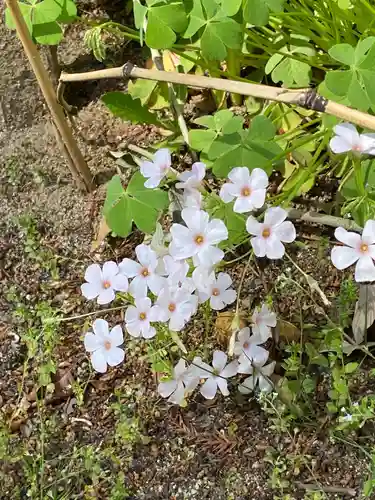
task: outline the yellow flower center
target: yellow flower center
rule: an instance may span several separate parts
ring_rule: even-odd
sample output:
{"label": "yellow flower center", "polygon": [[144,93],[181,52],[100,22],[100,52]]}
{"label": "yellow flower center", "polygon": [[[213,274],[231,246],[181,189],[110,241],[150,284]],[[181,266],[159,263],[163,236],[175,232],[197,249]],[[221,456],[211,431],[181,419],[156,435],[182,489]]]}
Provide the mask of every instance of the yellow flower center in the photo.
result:
{"label": "yellow flower center", "polygon": [[267,238],[270,237],[271,232],[269,228],[265,228],[262,233],[263,238]]}
{"label": "yellow flower center", "polygon": [[243,348],[246,349],[249,347],[249,342],[246,341],[243,345]]}
{"label": "yellow flower center", "polygon": [[109,281],[108,282],[107,280],[103,282],[103,288],[106,289],[110,288],[111,285]]}
{"label": "yellow flower center", "polygon": [[203,244],[204,240],[204,237],[201,235],[197,235],[195,238],[195,242],[198,246],[199,245]]}
{"label": "yellow flower center", "polygon": [[242,187],[241,194],[242,196],[246,197],[250,196],[252,191],[251,190],[249,187],[244,187],[243,189]]}
{"label": "yellow flower center", "polygon": [[212,291],[212,295],[215,296],[219,296],[220,294],[220,290],[218,288],[214,288]]}
{"label": "yellow flower center", "polygon": [[143,268],[141,272],[141,275],[146,278],[148,275],[149,277],[149,272],[147,268]]}
{"label": "yellow flower center", "polygon": [[174,312],[176,309],[176,305],[174,303],[170,303],[168,307],[168,308],[170,312]]}
{"label": "yellow flower center", "polygon": [[363,243],[362,245],[361,243],[360,250],[363,253],[367,253],[368,251],[368,245]]}
{"label": "yellow flower center", "polygon": [[104,342],[104,347],[106,350],[110,350],[111,348],[111,342],[108,340]]}
{"label": "yellow flower center", "polygon": [[147,317],[146,313],[142,312],[139,314],[139,319],[142,321],[146,319]]}

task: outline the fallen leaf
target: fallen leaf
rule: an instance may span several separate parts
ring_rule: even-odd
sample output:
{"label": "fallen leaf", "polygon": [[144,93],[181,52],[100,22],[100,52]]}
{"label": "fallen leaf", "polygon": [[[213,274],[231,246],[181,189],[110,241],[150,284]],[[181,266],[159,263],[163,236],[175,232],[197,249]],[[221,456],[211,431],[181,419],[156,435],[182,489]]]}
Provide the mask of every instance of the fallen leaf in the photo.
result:
{"label": "fallen leaf", "polygon": [[[215,323],[216,335],[218,341],[223,347],[228,348],[229,342],[234,330],[233,327],[233,322],[236,316],[235,312],[225,312],[221,313],[218,313]],[[236,330],[239,330],[247,326],[247,322],[245,318],[245,314],[240,313],[239,318],[239,323],[237,326]]]}
{"label": "fallen leaf", "polygon": [[354,338],[357,345],[361,344],[364,340],[367,329],[374,323],[375,317],[375,285],[360,285],[359,292],[359,297],[356,303],[352,326]]}
{"label": "fallen leaf", "polygon": [[281,319],[279,319],[276,326],[275,331],[275,340],[277,344],[281,340],[289,343],[294,341],[299,343],[301,336],[301,332],[296,326],[289,322]]}
{"label": "fallen leaf", "polygon": [[55,391],[56,395],[57,395],[71,389],[71,386],[74,380],[72,373],[71,373],[70,369],[58,369],[55,374],[53,378],[53,380],[55,387]]}
{"label": "fallen leaf", "polygon": [[91,251],[95,250],[99,247],[106,237],[111,231],[111,230],[107,224],[105,217],[103,216],[99,224],[97,238],[92,243],[91,247]]}

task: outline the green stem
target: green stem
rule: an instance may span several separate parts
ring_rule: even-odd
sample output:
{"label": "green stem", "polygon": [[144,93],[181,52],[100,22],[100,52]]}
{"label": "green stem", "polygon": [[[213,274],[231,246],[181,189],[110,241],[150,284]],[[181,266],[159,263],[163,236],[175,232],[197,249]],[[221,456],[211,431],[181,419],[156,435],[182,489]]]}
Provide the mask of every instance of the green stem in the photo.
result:
{"label": "green stem", "polygon": [[353,158],[353,162],[355,181],[358,193],[362,196],[366,196],[365,182],[364,181],[362,173],[361,165],[361,161],[359,157],[355,157]]}

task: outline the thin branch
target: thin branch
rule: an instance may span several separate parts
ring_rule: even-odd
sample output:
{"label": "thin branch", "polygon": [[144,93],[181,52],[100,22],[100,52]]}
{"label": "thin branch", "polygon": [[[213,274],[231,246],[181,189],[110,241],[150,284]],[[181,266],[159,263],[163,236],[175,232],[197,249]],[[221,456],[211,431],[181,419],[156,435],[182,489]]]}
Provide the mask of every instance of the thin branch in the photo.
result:
{"label": "thin branch", "polygon": [[319,213],[312,211],[304,212],[300,210],[294,209],[288,209],[288,218],[295,220],[301,220],[306,222],[315,223],[332,227],[342,227],[345,229],[357,232],[362,232],[362,227],[352,220]]}
{"label": "thin branch", "polygon": [[[287,104],[293,104],[310,109],[326,113],[375,131],[375,117],[365,113],[326,99],[318,95],[314,89],[289,89],[264,85],[203,76],[162,71],[133,67],[125,73],[126,77],[134,79],[138,78],[184,85],[191,87],[213,89],[280,102]],[[119,67],[90,72],[73,74],[61,73],[60,82],[69,82],[86,81],[109,78],[124,78],[124,67]]]}
{"label": "thin branch", "polygon": [[[79,185],[79,179],[78,172],[82,178],[81,185],[84,185],[86,190],[89,191],[93,189],[94,185],[90,171],[78,146],[73,136],[70,128],[66,120],[62,109],[57,100],[55,92],[47,71],[43,64],[39,53],[31,37],[25,21],[22,15],[19,4],[17,0],[6,0],[6,3],[11,13],[17,32],[36,78],[47,104],[57,129],[65,146],[69,153],[71,160],[69,167],[74,178]],[[74,162],[75,169],[70,168]]]}

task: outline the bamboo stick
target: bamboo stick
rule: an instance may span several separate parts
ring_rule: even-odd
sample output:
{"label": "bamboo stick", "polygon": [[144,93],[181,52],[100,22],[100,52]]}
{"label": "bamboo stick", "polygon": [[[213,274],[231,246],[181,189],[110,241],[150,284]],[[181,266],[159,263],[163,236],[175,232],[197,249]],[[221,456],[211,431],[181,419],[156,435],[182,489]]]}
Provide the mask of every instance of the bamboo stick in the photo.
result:
{"label": "bamboo stick", "polygon": [[17,0],[5,0],[12,15],[16,28],[19,37],[47,104],[54,122],[69,155],[71,159],[68,163],[72,175],[78,186],[88,191],[92,190],[94,186],[92,176],[73,136],[70,128],[65,118],[64,113],[60,105],[57,101],[54,89],[48,74],[43,64],[39,53],[31,37],[19,7]]}
{"label": "bamboo stick", "polygon": [[[133,67],[125,76],[134,79],[138,78],[184,85],[191,87],[213,89],[250,96],[262,99],[292,104],[326,113],[368,129],[375,130],[375,117],[365,113],[324,98],[311,89],[287,89],[270,86],[196,75],[184,74]],[[60,82],[72,82],[111,78],[124,78],[124,66],[102,70],[75,74],[61,73]]]}

